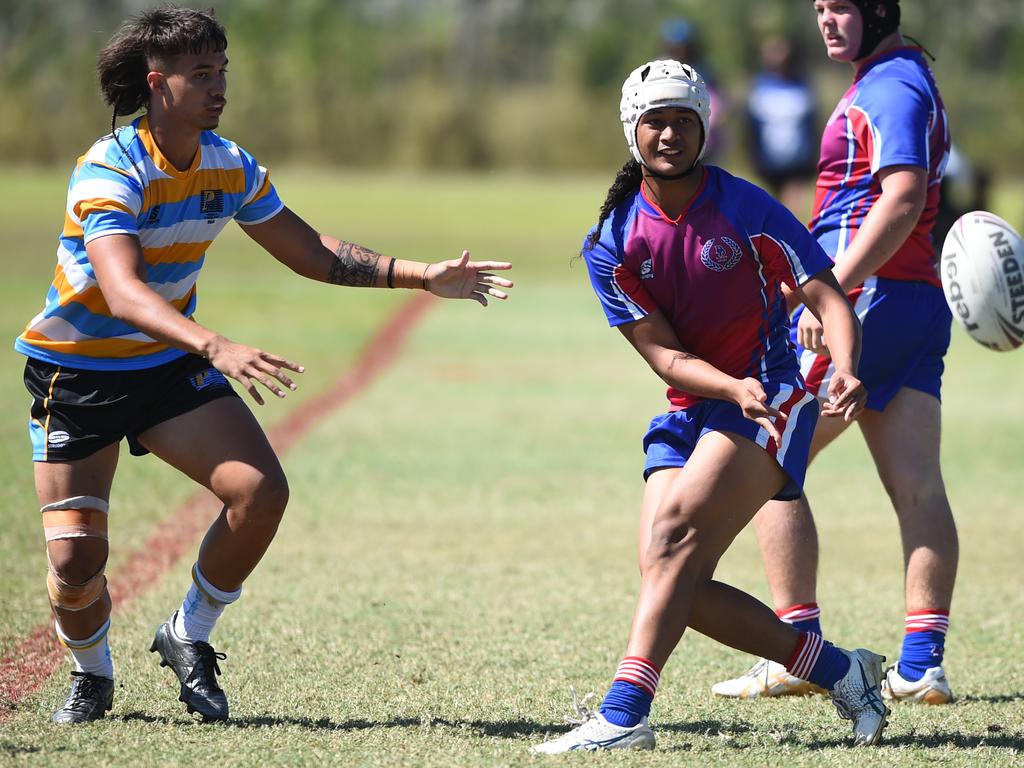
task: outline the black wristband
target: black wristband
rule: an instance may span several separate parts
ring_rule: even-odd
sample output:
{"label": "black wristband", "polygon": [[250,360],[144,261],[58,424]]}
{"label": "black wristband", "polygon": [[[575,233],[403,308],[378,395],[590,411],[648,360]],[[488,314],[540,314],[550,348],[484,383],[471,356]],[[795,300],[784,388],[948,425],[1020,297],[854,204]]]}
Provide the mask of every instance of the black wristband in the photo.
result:
{"label": "black wristband", "polygon": [[391,257],[387,273],[386,280],[386,284],[388,288],[394,288],[393,279],[394,270],[396,259],[393,257]]}

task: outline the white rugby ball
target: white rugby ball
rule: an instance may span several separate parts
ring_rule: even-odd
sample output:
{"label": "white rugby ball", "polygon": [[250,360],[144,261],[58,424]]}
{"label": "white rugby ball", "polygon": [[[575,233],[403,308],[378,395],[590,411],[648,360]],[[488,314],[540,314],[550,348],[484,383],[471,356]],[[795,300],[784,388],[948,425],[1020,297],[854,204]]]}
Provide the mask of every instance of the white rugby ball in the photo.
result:
{"label": "white rugby ball", "polygon": [[1003,219],[987,211],[973,211],[960,217],[951,228],[944,241],[940,265],[940,273],[947,303],[960,324],[975,341],[993,350],[1008,351],[1024,345],[1024,242],[1016,231]]}

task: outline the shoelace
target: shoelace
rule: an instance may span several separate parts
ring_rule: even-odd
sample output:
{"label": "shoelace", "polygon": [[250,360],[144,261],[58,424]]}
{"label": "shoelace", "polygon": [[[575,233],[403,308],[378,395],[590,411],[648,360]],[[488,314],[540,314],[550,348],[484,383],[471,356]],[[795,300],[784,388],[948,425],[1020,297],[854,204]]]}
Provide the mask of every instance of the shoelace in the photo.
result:
{"label": "shoelace", "polygon": [[95,677],[89,673],[72,671],[71,676],[76,679],[68,699],[64,708],[76,710],[91,704],[90,698],[96,696],[99,692],[96,686]]}
{"label": "shoelace", "polygon": [[193,644],[198,654],[198,659],[189,678],[190,682],[198,677],[201,681],[215,690],[221,690],[215,676],[222,674],[217,661],[226,659],[226,653],[217,653],[209,643],[198,641]]}
{"label": "shoelace", "polygon": [[764,687],[768,688],[769,672],[769,660],[765,658],[760,658],[748,671],[745,675],[757,680],[763,670],[763,679]]}
{"label": "shoelace", "polygon": [[595,712],[587,706],[588,702],[596,696],[595,692],[590,692],[581,699],[579,698],[574,686],[570,686],[570,692],[572,699],[572,706],[576,716],[570,715],[563,716],[566,723],[573,725],[582,725],[596,716]]}

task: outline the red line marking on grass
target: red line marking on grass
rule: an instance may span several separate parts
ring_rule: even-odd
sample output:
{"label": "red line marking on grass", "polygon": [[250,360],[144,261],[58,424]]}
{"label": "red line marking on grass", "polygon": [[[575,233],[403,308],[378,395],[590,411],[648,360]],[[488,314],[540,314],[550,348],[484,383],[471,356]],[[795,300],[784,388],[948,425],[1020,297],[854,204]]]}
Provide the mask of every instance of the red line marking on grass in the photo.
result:
{"label": "red line marking on grass", "polygon": [[[418,293],[401,307],[363,348],[354,366],[337,380],[332,387],[305,403],[267,431],[276,452],[282,456],[325,416],[339,408],[361,392],[397,358],[410,332],[434,302],[432,294]],[[109,588],[115,612],[122,613],[185,554],[193,549],[196,541],[220,511],[221,505],[211,493],[201,488],[158,525],[147,541],[130,555],[111,580]],[[65,661],[65,650],[55,638],[52,622],[35,628],[14,650],[11,655],[0,659],[0,723],[12,713],[20,700],[41,688],[47,679]]]}

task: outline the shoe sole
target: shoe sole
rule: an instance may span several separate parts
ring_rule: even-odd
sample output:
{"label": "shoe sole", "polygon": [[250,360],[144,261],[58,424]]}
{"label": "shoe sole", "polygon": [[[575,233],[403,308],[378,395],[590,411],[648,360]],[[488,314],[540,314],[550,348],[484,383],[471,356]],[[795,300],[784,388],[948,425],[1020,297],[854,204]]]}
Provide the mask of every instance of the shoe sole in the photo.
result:
{"label": "shoe sole", "polygon": [[51,722],[56,725],[81,725],[96,721],[104,718],[107,712],[112,711],[112,704],[105,708],[102,712],[94,717],[83,720],[53,720],[51,716]]}
{"label": "shoe sole", "polygon": [[[211,715],[200,710],[190,703],[186,697],[184,685],[180,685],[179,697],[179,701],[185,705],[188,715],[199,714],[203,723],[223,722],[228,720],[228,715]],[[149,649],[151,653],[158,653],[160,658],[159,666],[171,668],[169,663],[165,660],[162,653],[158,647],[155,638]]]}
{"label": "shoe sole", "polygon": [[720,698],[738,700],[753,700],[765,698],[775,698],[791,696],[798,697],[817,695],[827,695],[827,691],[810,683],[806,683],[799,686],[789,687],[782,691],[761,690],[751,693],[746,692],[739,694],[734,694],[717,691],[712,688],[712,694]]}

